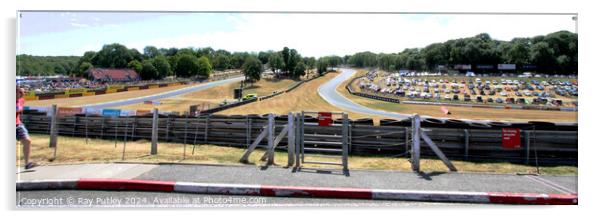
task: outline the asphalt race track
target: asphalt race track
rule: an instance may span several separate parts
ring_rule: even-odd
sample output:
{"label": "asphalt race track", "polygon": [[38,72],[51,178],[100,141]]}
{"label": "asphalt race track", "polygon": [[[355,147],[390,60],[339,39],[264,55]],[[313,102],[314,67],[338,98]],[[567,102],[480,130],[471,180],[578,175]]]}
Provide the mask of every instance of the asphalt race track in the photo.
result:
{"label": "asphalt race track", "polygon": [[319,87],[318,92],[321,97],[329,103],[342,109],[364,114],[369,114],[398,119],[404,119],[410,117],[411,115],[388,112],[369,108],[353,102],[337,92],[336,88],[342,83],[354,75],[355,71],[351,69],[341,68],[341,73],[337,76],[326,83]]}
{"label": "asphalt race track", "polygon": [[145,101],[149,101],[167,98],[184,94],[194,92],[211,88],[217,86],[234,82],[240,81],[244,79],[244,77],[237,77],[234,78],[216,81],[204,83],[190,87],[180,89],[161,93],[147,96],[122,100],[118,100],[114,101],[101,103],[97,104],[90,104],[82,106],[83,107],[106,108],[116,107],[121,106],[134,104],[141,103]]}

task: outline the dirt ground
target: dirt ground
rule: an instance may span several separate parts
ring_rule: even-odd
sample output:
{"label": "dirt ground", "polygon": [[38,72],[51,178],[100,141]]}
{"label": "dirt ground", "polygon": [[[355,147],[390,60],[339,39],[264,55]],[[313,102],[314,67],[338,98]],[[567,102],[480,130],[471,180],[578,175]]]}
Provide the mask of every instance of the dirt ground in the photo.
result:
{"label": "dirt ground", "polygon": [[[436,117],[443,117],[461,119],[499,120],[506,121],[541,121],[564,122],[577,122],[577,112],[548,111],[540,110],[501,109],[477,108],[445,106],[451,113],[451,115],[445,115],[441,110],[441,106],[437,106],[410,104],[400,104],[392,103],[351,95],[345,88],[346,84],[352,79],[349,79],[341,84],[337,89],[343,95],[357,103],[369,107],[394,112],[408,114],[412,114],[416,113]],[[359,75],[364,72],[358,72]]]}
{"label": "dirt ground", "polygon": [[[151,163],[168,162],[207,164],[244,165],[238,162],[245,150],[241,148],[199,144],[195,147],[190,144],[159,142],[158,155],[150,155],[150,142],[145,140],[130,141],[125,144],[125,154],[122,153],[124,146],[123,141],[116,141],[90,138],[86,143],[85,138],[58,136],[58,147],[56,160],[48,162],[53,155],[54,150],[48,147],[49,141],[49,135],[32,134],[32,151],[31,160],[42,165],[59,164],[116,162],[120,161],[133,162],[147,162]],[[360,156],[349,156],[349,169],[411,171],[411,165],[406,157]],[[513,164],[502,162],[479,163],[462,161],[452,161],[460,172],[520,173],[536,173],[536,167],[518,164]],[[577,166],[555,166],[553,167],[540,167],[540,173],[559,175],[566,174],[573,175],[577,174]],[[421,168],[426,171],[448,171],[445,166],[439,159],[422,159],[421,160]],[[251,165],[265,165],[260,159],[265,151],[258,149],[251,154],[249,160]],[[286,166],[288,154],[282,151],[275,151],[275,166]],[[17,144],[16,153],[17,166],[22,165],[22,150]],[[324,161],[340,161],[340,158],[336,160],[332,158],[320,158]],[[332,166],[309,165],[306,167],[323,168]],[[194,147],[194,155],[192,153]]]}
{"label": "dirt ground", "polygon": [[[262,101],[252,103],[226,110],[218,113],[219,114],[233,115],[256,114],[265,114],[269,113],[282,114],[286,114],[289,112],[313,111],[341,112],[344,110],[331,105],[320,97],[317,91],[318,87],[334,77],[339,73],[328,73],[322,77],[303,84],[291,92],[289,93],[282,94],[273,98]],[[349,113],[349,118],[355,119],[360,118],[381,118],[370,115],[353,113]]]}

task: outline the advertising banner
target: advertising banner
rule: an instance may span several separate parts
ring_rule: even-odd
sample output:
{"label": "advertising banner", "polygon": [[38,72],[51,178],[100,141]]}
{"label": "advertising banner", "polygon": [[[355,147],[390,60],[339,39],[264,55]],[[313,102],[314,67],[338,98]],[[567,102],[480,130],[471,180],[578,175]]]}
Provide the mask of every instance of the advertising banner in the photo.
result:
{"label": "advertising banner", "polygon": [[514,128],[503,128],[502,131],[502,147],[505,149],[517,149],[521,147],[521,142],[520,129]]}
{"label": "advertising banner", "polygon": [[82,113],[83,111],[84,110],[80,107],[58,107],[57,115],[60,117],[65,116],[69,116]]}
{"label": "advertising banner", "polygon": [[119,117],[121,113],[121,110],[119,109],[103,109],[102,112],[102,116],[107,117]]}
{"label": "advertising banner", "polygon": [[498,64],[498,70],[516,70],[516,65],[514,64]]}
{"label": "advertising banner", "polygon": [[328,112],[319,112],[318,115],[318,121],[319,126],[330,126],[332,123],[332,113]]}

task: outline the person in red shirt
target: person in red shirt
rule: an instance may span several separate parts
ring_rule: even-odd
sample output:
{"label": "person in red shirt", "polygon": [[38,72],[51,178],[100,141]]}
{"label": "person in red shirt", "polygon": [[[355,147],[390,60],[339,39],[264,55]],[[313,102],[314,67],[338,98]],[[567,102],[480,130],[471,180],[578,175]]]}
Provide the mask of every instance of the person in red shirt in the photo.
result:
{"label": "person in red shirt", "polygon": [[34,162],[30,162],[31,145],[31,141],[27,130],[23,123],[21,122],[20,117],[23,111],[25,101],[23,97],[25,92],[23,88],[17,87],[16,90],[16,138],[22,143],[23,147],[23,152],[25,163],[25,169],[30,169],[38,165]]}

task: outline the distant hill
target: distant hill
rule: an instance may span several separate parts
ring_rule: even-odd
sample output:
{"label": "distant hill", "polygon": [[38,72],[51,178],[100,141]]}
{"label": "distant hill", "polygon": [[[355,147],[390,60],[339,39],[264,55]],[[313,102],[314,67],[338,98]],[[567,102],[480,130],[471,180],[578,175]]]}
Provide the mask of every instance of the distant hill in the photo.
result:
{"label": "distant hill", "polygon": [[77,71],[77,64],[81,57],[79,56],[42,56],[20,55],[16,55],[16,65],[17,75],[22,76],[29,76],[52,75],[59,74],[68,75]]}

